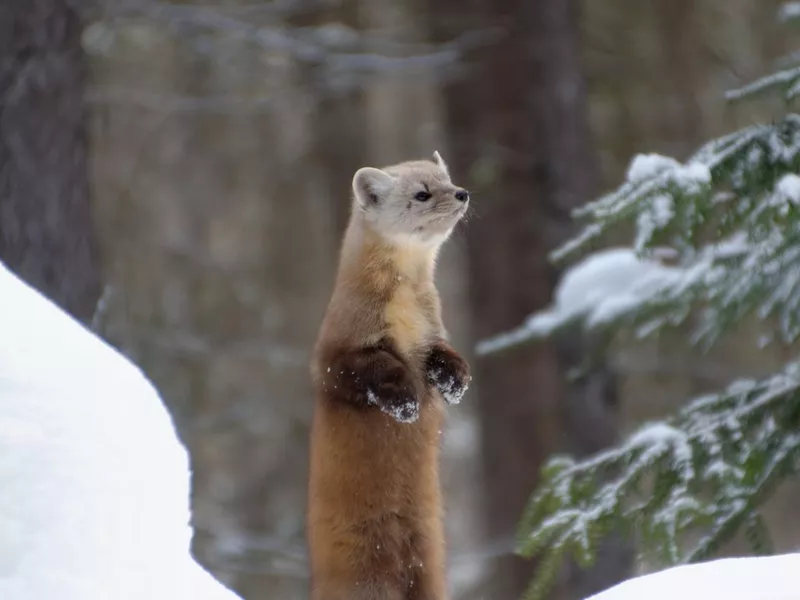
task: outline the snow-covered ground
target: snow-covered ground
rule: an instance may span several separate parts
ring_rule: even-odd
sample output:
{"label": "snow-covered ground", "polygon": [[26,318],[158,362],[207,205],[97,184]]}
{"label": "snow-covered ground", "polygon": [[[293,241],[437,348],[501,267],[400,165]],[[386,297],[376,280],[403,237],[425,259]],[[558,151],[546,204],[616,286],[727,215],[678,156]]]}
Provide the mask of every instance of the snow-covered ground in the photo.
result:
{"label": "snow-covered ground", "polygon": [[[0,600],[238,600],[237,596],[214,579],[190,556],[189,464],[187,454],[176,435],[172,420],[154,388],[134,365],[0,265]],[[770,557],[726,559],[677,567],[626,581],[588,600],[800,600],[800,553]]]}
{"label": "snow-covered ground", "polygon": [[679,566],[629,580],[586,600],[800,600],[800,552],[767,557],[727,558],[702,563]]}
{"label": "snow-covered ground", "polygon": [[0,264],[0,600],[237,600],[190,556],[190,476],[187,452],[178,439],[172,421],[156,390],[135,366]]}

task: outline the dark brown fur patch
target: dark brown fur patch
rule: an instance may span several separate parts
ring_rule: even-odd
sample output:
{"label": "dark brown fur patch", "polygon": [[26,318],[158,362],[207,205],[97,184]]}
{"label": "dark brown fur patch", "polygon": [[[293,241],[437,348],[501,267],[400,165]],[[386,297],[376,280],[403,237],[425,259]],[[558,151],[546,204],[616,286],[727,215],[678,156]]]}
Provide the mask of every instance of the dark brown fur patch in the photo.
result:
{"label": "dark brown fur patch", "polygon": [[440,392],[444,400],[449,404],[454,404],[459,402],[468,388],[471,378],[469,365],[450,345],[443,341],[436,344],[432,349],[427,358],[426,367],[428,382]]}
{"label": "dark brown fur patch", "polygon": [[377,406],[391,413],[395,411],[402,412],[405,406],[418,413],[420,400],[425,393],[424,383],[420,377],[415,377],[411,368],[393,348],[389,340],[383,340],[377,345],[338,352],[324,358],[324,363],[328,365],[322,375],[322,387],[328,400],[350,404],[365,409]]}

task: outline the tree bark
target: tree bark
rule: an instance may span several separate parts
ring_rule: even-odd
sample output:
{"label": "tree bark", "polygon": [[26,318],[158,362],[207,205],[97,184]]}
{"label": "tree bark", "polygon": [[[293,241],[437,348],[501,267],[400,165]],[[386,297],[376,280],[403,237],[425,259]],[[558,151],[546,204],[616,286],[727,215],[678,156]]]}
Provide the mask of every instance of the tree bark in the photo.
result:
{"label": "tree bark", "polygon": [[[467,225],[473,324],[478,340],[517,326],[530,313],[549,304],[559,273],[548,261],[547,253],[575,231],[569,212],[596,194],[598,170],[587,119],[586,93],[581,64],[578,0],[474,0],[470,2],[440,1],[428,3],[433,37],[441,42],[467,31],[494,28],[500,36],[486,48],[479,48],[467,57],[463,77],[442,89],[450,141],[448,155],[453,173],[469,174],[476,216]],[[525,504],[536,486],[541,465],[555,450],[582,455],[612,443],[615,433],[613,377],[605,368],[597,369],[572,386],[567,384],[566,369],[576,364],[584,354],[587,341],[574,333],[553,343],[531,344],[501,355],[479,358],[474,366],[482,434],[486,532],[491,540],[513,539]],[[603,553],[603,564],[588,574],[572,569],[557,597],[582,597],[619,579],[627,571],[628,553],[620,548]],[[530,582],[533,564],[509,555],[496,561],[490,584],[493,598],[518,598]]]}
{"label": "tree bark", "polygon": [[100,275],[93,239],[89,200],[86,119],[83,99],[84,81],[84,58],[81,46],[81,23],[77,12],[67,0],[4,0],[0,5],[0,258],[8,267],[81,321],[90,322],[99,297]]}

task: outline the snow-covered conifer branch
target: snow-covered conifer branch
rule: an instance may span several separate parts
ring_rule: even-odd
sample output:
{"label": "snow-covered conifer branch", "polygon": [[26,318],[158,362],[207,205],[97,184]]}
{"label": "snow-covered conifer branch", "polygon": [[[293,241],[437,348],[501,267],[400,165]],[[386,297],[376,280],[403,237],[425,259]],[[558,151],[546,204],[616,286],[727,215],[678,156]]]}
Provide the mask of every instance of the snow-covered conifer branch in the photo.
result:
{"label": "snow-covered conifer branch", "polygon": [[[541,553],[554,558],[569,550],[585,565],[594,561],[597,541],[615,526],[631,531],[656,558],[668,564],[706,559],[743,526],[748,525],[761,547],[769,546],[757,510],[779,482],[800,467],[800,363],[790,363],[782,372],[760,381],[738,380],[723,392],[694,399],[670,421],[647,424],[621,445],[578,463],[564,457],[554,458],[543,472],[543,484],[531,500],[520,525],[519,550],[525,557]],[[540,567],[531,591],[539,592],[554,574]],[[558,561],[544,559],[543,565],[558,569]],[[697,542],[691,537],[698,532],[705,533]],[[528,597],[542,597],[535,592]]]}
{"label": "snow-covered conifer branch", "polygon": [[[639,155],[631,162],[627,182],[616,191],[577,210],[576,216],[590,221],[584,232],[551,254],[556,261],[563,261],[591,247],[592,242],[622,223],[636,226],[632,248],[601,251],[590,255],[566,272],[556,292],[556,301],[553,307],[533,315],[517,329],[482,341],[476,349],[483,355],[546,336],[580,318],[587,327],[614,331],[623,327],[632,328],[641,338],[683,323],[693,308],[701,309],[693,340],[707,346],[749,314],[776,318],[780,324],[779,339],[791,343],[800,333],[800,176],[800,116],[791,114],[775,125],[754,126],[706,144],[684,164],[658,155]],[[662,257],[668,257],[672,265],[664,264]]]}
{"label": "snow-covered conifer branch", "polygon": [[[774,123],[755,125],[706,143],[684,163],[653,154],[634,157],[623,186],[576,211],[575,216],[587,224],[581,233],[551,254],[553,260],[561,263],[584,257],[566,270],[556,290],[552,306],[529,317],[519,328],[480,342],[478,354],[501,352],[577,324],[594,332],[606,343],[622,328],[643,338],[686,323],[691,314],[692,342],[706,348],[751,316],[760,317],[771,330],[766,342],[794,343],[800,335],[800,115],[790,113]],[[541,561],[527,598],[542,598],[567,554],[584,565],[593,563],[600,539],[613,529],[627,530],[653,562],[680,563],[707,559],[736,534],[742,531],[756,553],[770,552],[769,536],[758,510],[783,480],[800,472],[800,362],[791,362],[778,373],[760,380],[738,380],[722,391],[694,399],[669,420],[647,424],[619,446],[579,462],[563,456],[553,458],[544,468],[541,483],[530,501],[519,528],[518,549],[523,556],[539,556]],[[788,102],[800,93],[800,66],[777,73],[729,94],[733,100],[764,92],[780,92]],[[619,226],[633,227],[631,246],[595,251],[598,243]]]}

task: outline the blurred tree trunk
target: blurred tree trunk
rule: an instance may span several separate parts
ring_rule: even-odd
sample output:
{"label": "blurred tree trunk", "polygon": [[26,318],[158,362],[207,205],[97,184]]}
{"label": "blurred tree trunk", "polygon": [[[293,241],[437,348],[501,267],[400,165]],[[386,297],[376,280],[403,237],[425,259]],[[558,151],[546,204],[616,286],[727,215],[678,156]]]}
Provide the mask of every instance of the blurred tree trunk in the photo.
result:
{"label": "blurred tree trunk", "polygon": [[657,70],[663,72],[663,76],[657,78],[664,96],[674,95],[675,99],[662,113],[663,135],[667,153],[671,156],[686,157],[704,139],[708,137],[698,97],[702,92],[701,73],[707,67],[703,56],[704,32],[696,21],[697,3],[691,0],[662,0],[655,5],[655,16],[659,25],[658,33],[662,38],[661,45],[663,66]]}
{"label": "blurred tree trunk", "polygon": [[[245,34],[251,25],[269,37],[298,27],[307,33],[325,25],[358,27],[357,0],[337,4],[305,2],[283,15],[244,0],[206,9],[188,2],[177,15],[223,16],[238,29],[181,29],[169,21],[135,19],[116,28],[117,45],[96,56],[95,90],[132,90],[129,94],[96,110],[93,123],[98,214],[112,285],[120,291],[109,310],[109,337],[133,356],[161,390],[193,459],[193,550],[200,561],[248,600],[308,598],[308,581],[303,539],[311,398],[308,358],[331,290],[342,229],[350,210],[349,193],[352,174],[363,164],[364,131],[358,89],[332,89],[326,56],[298,55],[292,47],[265,50]],[[136,91],[152,101],[138,105]]]}
{"label": "blurred tree trunk", "polygon": [[81,46],[81,21],[68,0],[4,0],[0,5],[0,259],[23,278],[80,320],[90,322],[99,297],[100,277],[93,240],[88,191],[87,140],[84,102],[84,58]]}
{"label": "blurred tree trunk", "polygon": [[[597,164],[587,123],[586,94],[580,58],[577,0],[446,1],[429,2],[433,36],[441,42],[465,32],[493,26],[503,33],[486,48],[478,49],[466,62],[465,76],[443,90],[450,140],[448,155],[454,173],[470,174],[477,216],[467,226],[473,323],[478,340],[513,327],[550,301],[559,274],[547,261],[547,253],[574,231],[569,211],[597,193]],[[482,430],[487,533],[492,540],[513,539],[525,503],[536,486],[539,468],[552,452],[564,450],[579,454],[596,451],[615,440],[614,383],[606,369],[597,370],[572,386],[567,386],[565,370],[580,360],[586,343],[573,334],[555,344],[537,344],[475,361],[475,370]],[[582,597],[625,576],[629,562],[628,552],[621,548],[606,551],[598,567],[588,574],[572,571],[557,597]],[[530,580],[533,564],[510,555],[497,561],[490,585],[492,598],[519,598]]]}
{"label": "blurred tree trunk", "polygon": [[[323,187],[315,193],[320,199],[319,203],[329,227],[333,247],[337,249],[350,217],[352,176],[356,170],[367,163],[366,148],[369,135],[365,110],[365,90],[355,81],[346,81],[346,77],[339,76],[338,85],[333,85],[332,75],[326,71],[324,63],[306,65],[303,78],[307,94],[314,98],[312,156],[320,170]],[[360,0],[340,0],[333,9],[322,0],[314,0],[315,11],[310,11],[305,19],[291,21],[290,25],[304,27],[325,25],[327,21],[332,21],[352,32],[361,32],[363,19]],[[331,256],[328,285],[332,286],[338,260],[338,252]]]}

